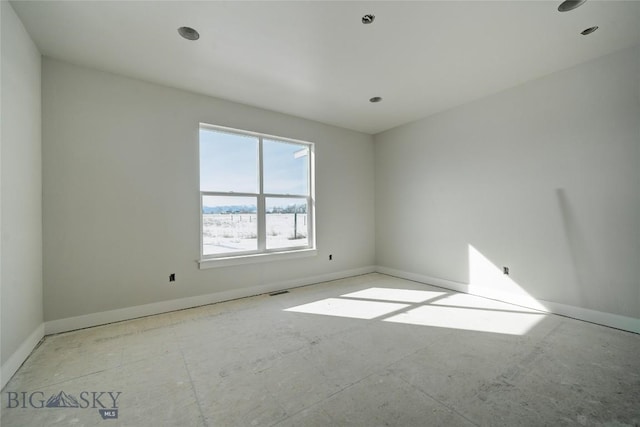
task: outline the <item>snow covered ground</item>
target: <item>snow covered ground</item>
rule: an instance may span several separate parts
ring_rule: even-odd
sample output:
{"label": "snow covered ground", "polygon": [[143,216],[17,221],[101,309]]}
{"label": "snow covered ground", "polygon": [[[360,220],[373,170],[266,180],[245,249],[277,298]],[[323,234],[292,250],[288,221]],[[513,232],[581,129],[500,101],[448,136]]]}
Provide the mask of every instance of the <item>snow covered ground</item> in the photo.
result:
{"label": "snow covered ground", "polygon": [[[203,214],[203,255],[209,255],[257,250],[257,214]],[[267,249],[280,249],[296,247],[303,247],[308,245],[307,226],[307,214],[266,214],[266,239]],[[297,232],[294,238],[294,225]]]}

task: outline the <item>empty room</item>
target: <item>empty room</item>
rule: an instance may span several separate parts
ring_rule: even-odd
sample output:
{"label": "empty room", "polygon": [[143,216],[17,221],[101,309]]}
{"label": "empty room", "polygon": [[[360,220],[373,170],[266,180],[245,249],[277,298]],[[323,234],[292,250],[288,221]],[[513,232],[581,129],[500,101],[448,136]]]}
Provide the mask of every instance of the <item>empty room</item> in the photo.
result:
{"label": "empty room", "polygon": [[1,426],[640,426],[640,1],[593,0],[541,1],[1,1],[0,279]]}

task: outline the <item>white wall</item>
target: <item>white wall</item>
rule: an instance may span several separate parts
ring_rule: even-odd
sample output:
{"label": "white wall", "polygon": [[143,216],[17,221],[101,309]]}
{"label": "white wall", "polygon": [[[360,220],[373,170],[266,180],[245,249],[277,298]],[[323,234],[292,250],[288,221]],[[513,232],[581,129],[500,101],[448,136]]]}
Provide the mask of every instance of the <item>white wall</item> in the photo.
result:
{"label": "white wall", "polygon": [[[284,115],[89,69],[46,58],[43,63],[44,291],[44,314],[47,321],[182,298],[241,289],[284,282],[295,283],[310,277],[338,274],[374,265],[374,199],[373,144],[370,136]],[[288,261],[199,270],[196,263],[199,251],[198,122],[203,122],[314,142],[316,146],[317,245],[319,256]],[[169,273],[176,273],[176,284],[169,286]]]}
{"label": "white wall", "polygon": [[1,339],[2,387],[42,337],[43,307],[42,280],[42,209],[41,160],[41,63],[40,54],[8,2],[1,1],[1,100],[2,106],[0,183],[1,187],[1,253],[0,261],[1,305]]}
{"label": "white wall", "polygon": [[640,47],[615,53],[469,104],[375,136],[376,180],[376,248],[378,265],[404,272],[469,284],[469,244],[498,267],[510,266],[513,281],[534,298],[624,316],[640,318]]}

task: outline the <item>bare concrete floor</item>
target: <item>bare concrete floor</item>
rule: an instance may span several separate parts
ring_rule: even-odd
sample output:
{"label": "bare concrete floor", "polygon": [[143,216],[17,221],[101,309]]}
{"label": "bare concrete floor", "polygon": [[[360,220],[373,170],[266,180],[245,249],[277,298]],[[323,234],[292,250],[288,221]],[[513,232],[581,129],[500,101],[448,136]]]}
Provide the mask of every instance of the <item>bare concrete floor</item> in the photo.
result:
{"label": "bare concrete floor", "polygon": [[[2,391],[1,426],[99,425],[104,426],[452,426],[572,426],[640,426],[640,336],[592,324],[538,312],[377,274],[373,274],[296,289],[278,296],[260,296],[47,337]],[[40,407],[50,403],[64,407]]]}

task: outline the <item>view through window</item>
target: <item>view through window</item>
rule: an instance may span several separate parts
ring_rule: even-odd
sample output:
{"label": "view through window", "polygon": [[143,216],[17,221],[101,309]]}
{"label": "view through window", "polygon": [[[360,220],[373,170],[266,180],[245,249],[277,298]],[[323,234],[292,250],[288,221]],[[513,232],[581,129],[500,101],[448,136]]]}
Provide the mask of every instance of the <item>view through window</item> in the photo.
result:
{"label": "view through window", "polygon": [[200,183],[201,205],[201,257],[206,258],[216,258],[246,254],[274,252],[313,248],[313,200],[312,196],[313,144],[304,142],[201,124],[200,129]]}

